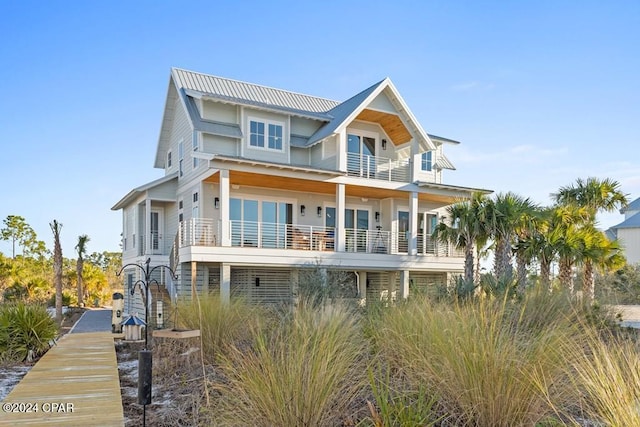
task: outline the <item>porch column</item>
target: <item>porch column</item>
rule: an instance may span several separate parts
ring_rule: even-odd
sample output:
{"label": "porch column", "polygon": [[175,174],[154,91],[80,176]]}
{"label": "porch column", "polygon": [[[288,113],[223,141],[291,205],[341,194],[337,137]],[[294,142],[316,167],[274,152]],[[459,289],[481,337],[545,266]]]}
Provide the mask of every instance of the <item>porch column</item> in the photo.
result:
{"label": "porch column", "polygon": [[151,201],[148,197],[145,201],[145,234],[144,243],[145,247],[144,254],[146,255],[151,253],[151,241],[152,243],[151,234]]}
{"label": "porch column", "polygon": [[366,306],[367,294],[367,285],[366,287],[367,279],[367,271],[358,271],[358,292],[359,304],[362,306]]}
{"label": "porch column", "polygon": [[220,241],[221,246],[227,247],[231,246],[230,225],[229,218],[230,220],[230,208],[229,210],[230,200],[229,170],[221,169],[219,172],[219,182],[220,204]]}
{"label": "porch column", "polygon": [[418,205],[418,193],[413,191],[410,195],[409,204],[409,225],[410,237],[408,243],[408,251],[409,255],[417,255],[417,241],[418,225],[417,221]]}
{"label": "porch column", "polygon": [[299,300],[299,270],[295,268],[291,270],[291,281],[292,303],[292,311],[298,306]]}
{"label": "porch column", "polygon": [[191,261],[191,297],[192,301],[195,301],[197,296],[196,294],[197,292],[197,262],[193,261]]}
{"label": "porch column", "polygon": [[334,239],[335,239],[334,245],[337,252],[345,252],[346,245],[345,244],[345,203],[346,195],[345,184],[336,184],[336,216],[335,227],[336,227]]}
{"label": "porch column", "polygon": [[226,304],[230,304],[230,284],[231,280],[230,265],[225,263],[220,263],[220,295],[221,303]]}
{"label": "porch column", "polygon": [[405,270],[401,270],[400,273],[400,297],[404,300],[408,299],[409,293],[409,287],[410,283],[409,276],[409,271]]}
{"label": "porch column", "polygon": [[387,288],[388,290],[389,302],[392,302],[396,300],[398,296],[398,289],[395,289],[395,285],[397,277],[397,272],[393,271],[389,271],[387,277],[387,284],[388,282]]}

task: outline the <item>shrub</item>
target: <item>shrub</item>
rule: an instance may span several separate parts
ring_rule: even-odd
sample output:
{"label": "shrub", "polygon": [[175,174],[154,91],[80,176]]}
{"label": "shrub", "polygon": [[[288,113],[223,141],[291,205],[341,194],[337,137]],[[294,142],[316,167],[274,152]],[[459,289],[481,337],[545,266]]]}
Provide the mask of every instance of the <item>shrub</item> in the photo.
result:
{"label": "shrub", "polygon": [[367,348],[354,312],[343,305],[328,305],[321,307],[302,302],[292,315],[285,318],[271,330],[267,328],[255,329],[255,340],[251,350],[236,348],[223,360],[222,369],[227,379],[225,383],[220,385],[221,401],[217,409],[220,422],[227,425],[308,426],[339,425],[339,419],[365,384]]}
{"label": "shrub", "polygon": [[49,342],[58,335],[58,327],[43,305],[31,305],[20,302],[0,306],[0,347],[1,359],[5,361],[24,361],[29,355],[30,350],[34,357],[43,354],[49,347]]}
{"label": "shrub", "polygon": [[437,390],[440,397],[439,404],[448,413],[458,416],[457,424],[502,426],[511,425],[534,425],[557,413],[554,403],[564,401],[562,384],[566,382],[560,351],[571,335],[571,325],[557,320],[555,328],[543,328],[535,333],[528,333],[521,337],[517,331],[532,327],[535,321],[527,318],[526,313],[535,313],[535,307],[521,314],[520,318],[514,315],[509,300],[479,300],[463,304],[445,305],[416,300],[398,308],[390,309],[379,324],[376,340],[390,368],[397,369],[405,375],[414,390],[422,384],[432,390]]}
{"label": "shrub", "polygon": [[183,328],[200,330],[203,347],[203,354],[205,361],[212,363],[220,352],[224,352],[228,347],[240,341],[248,339],[251,327],[263,311],[258,307],[249,305],[240,299],[235,299],[229,303],[223,304],[218,295],[204,295],[195,300],[179,302],[178,319],[179,326]]}

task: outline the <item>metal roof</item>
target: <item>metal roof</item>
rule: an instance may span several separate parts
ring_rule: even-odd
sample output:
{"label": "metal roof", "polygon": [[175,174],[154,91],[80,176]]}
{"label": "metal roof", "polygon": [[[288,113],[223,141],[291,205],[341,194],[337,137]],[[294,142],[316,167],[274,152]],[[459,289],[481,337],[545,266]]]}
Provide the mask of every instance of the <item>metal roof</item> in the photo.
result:
{"label": "metal roof", "polygon": [[610,228],[613,228],[611,229],[632,228],[640,228],[640,214],[635,214],[625,220],[621,223]]}
{"label": "metal roof", "polygon": [[623,213],[627,211],[640,211],[640,198],[637,198],[626,206],[625,208],[621,209],[621,213]]}
{"label": "metal roof", "polygon": [[172,68],[172,74],[177,87],[199,92],[202,94],[222,100],[259,105],[273,106],[296,111],[318,113],[325,113],[339,104],[338,102],[318,97],[311,96],[240,81],[189,71],[177,68]]}

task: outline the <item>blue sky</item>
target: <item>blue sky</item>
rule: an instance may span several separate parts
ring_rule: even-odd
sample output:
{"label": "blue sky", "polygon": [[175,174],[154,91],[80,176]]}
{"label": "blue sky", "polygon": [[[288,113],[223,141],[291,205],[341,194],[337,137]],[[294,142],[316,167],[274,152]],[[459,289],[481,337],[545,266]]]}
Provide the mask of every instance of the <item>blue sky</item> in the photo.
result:
{"label": "blue sky", "polygon": [[[176,1],[0,1],[0,142],[4,158],[0,170],[0,220],[11,214],[22,215],[51,250],[50,221],[61,221],[63,255],[72,257],[78,234],[90,235],[89,251],[119,250],[121,215],[109,208],[133,188],[163,175],[152,166],[171,66],[343,101],[388,75],[427,132],[463,142],[445,149],[458,170],[445,172],[445,183],[515,192],[547,205],[550,193],[580,177],[609,177],[619,181],[632,200],[640,194],[640,1],[537,1],[533,2],[447,1],[272,1],[268,2]],[[622,220],[621,214],[600,216],[601,226],[608,227]],[[0,241],[0,251],[10,255],[10,245]]]}

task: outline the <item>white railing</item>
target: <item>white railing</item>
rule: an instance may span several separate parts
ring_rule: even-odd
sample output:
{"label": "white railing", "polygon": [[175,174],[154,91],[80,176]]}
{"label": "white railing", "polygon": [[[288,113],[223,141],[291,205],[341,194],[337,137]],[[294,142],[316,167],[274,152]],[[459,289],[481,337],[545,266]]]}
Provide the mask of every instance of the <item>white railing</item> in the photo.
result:
{"label": "white railing", "polygon": [[178,233],[178,240],[180,247],[191,246],[217,246],[217,239],[215,223],[212,219],[199,218],[195,218],[187,221],[180,222]]}
{"label": "white railing", "polygon": [[287,224],[232,220],[230,224],[231,245],[237,247],[252,247],[282,249],[334,251],[334,229],[330,227],[314,226],[295,224]]}
{"label": "white railing", "polygon": [[372,179],[400,182],[410,182],[411,173],[409,159],[393,160],[388,158],[378,157],[367,155],[361,155],[357,153],[347,153],[347,172],[349,176],[354,176]]}
{"label": "white railing", "polygon": [[[330,227],[231,220],[229,226],[232,247],[253,247],[257,248],[329,251],[335,251],[335,229]],[[395,232],[379,229],[374,230],[352,229],[345,229],[345,252],[354,252],[388,254],[407,254],[409,246],[409,237],[407,232]],[[176,244],[180,247],[191,246],[218,246],[220,242],[218,237],[221,232],[212,219],[191,219],[180,223]],[[458,257],[463,256],[463,251],[456,249],[453,245],[439,242],[432,238],[430,234],[419,233],[416,240],[417,254],[428,255]],[[172,253],[177,256],[175,248]]]}
{"label": "white railing", "polygon": [[147,246],[146,235],[138,235],[138,254],[140,256],[149,254],[156,255],[165,255],[171,250],[171,246],[172,242],[166,240],[162,234],[155,232],[151,232],[151,239],[150,246],[148,249]]}

